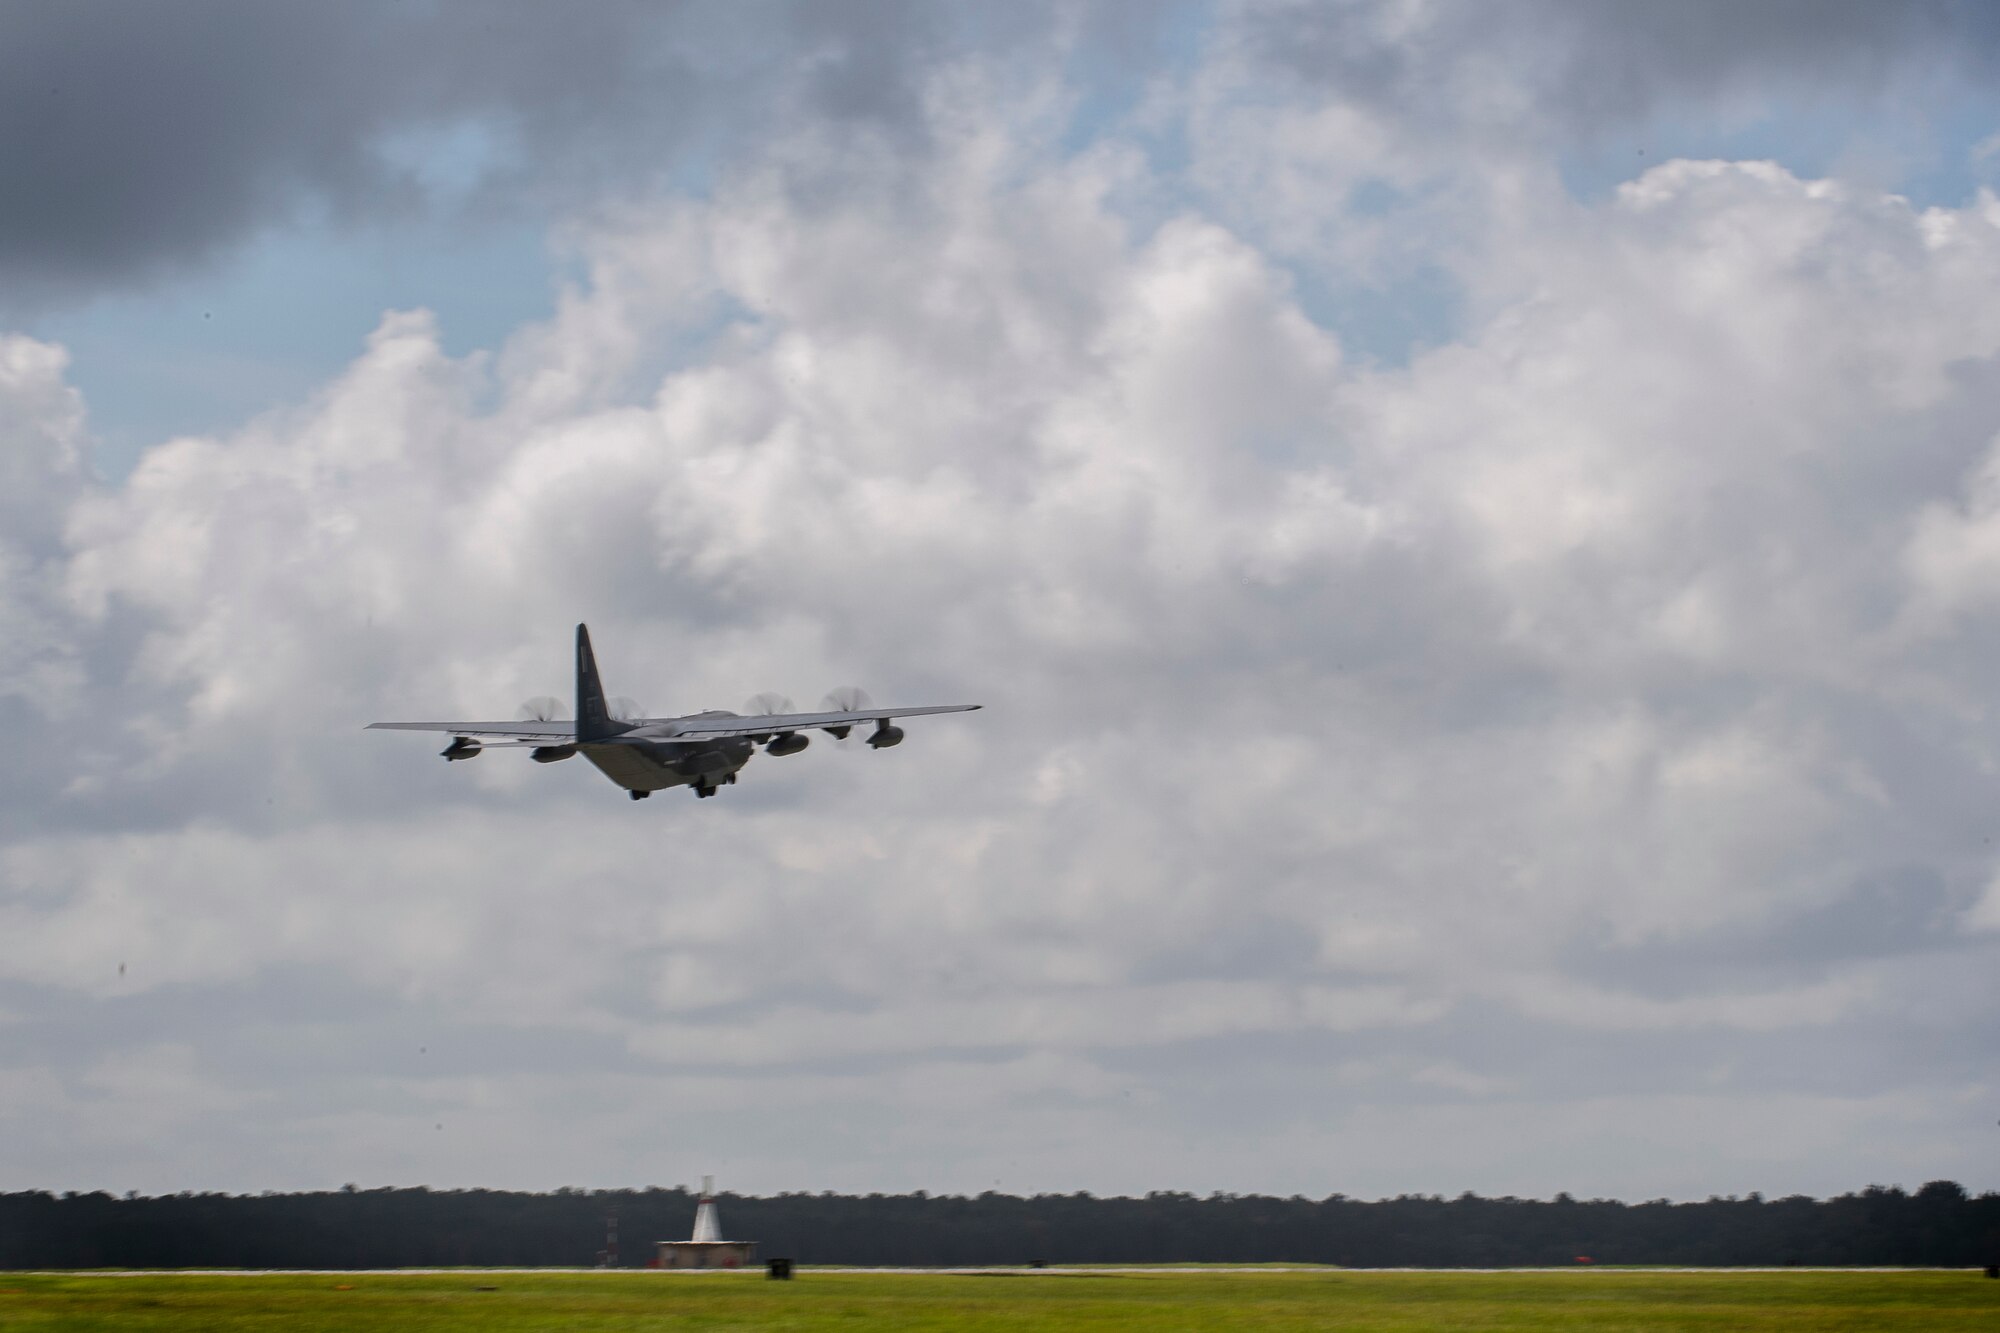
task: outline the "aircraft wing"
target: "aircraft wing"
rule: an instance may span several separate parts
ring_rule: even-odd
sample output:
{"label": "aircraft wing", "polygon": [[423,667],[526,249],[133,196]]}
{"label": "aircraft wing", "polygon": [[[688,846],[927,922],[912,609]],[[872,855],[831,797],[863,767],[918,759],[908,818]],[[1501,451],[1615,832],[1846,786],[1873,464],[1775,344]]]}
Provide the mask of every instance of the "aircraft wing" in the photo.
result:
{"label": "aircraft wing", "polygon": [[691,740],[705,740],[747,736],[762,736],[813,729],[823,729],[926,715],[970,711],[980,708],[976,703],[902,708],[880,708],[855,711],[757,715],[700,715],[670,719],[646,719],[638,725],[670,728],[673,737]]}
{"label": "aircraft wing", "polygon": [[575,740],[575,724],[567,721],[547,721],[543,722],[467,722],[463,723],[433,722],[380,722],[368,724],[365,729],[379,729],[438,732],[503,742],[512,741],[525,744],[565,744]]}

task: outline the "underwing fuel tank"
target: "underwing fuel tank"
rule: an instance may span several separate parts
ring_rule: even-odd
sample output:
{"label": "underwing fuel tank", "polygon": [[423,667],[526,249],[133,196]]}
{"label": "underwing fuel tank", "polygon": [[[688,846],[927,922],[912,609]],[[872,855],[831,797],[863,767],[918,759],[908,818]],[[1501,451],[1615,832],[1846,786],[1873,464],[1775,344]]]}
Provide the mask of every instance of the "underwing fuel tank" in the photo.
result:
{"label": "underwing fuel tank", "polygon": [[901,743],[904,738],[904,731],[887,720],[883,720],[869,737],[866,743],[872,748],[889,748]]}
{"label": "underwing fuel tank", "polygon": [[542,746],[533,748],[529,756],[536,762],[545,764],[562,761],[577,754],[577,747],[573,745]]}
{"label": "underwing fuel tank", "polygon": [[480,742],[469,737],[455,737],[450,744],[440,753],[448,762],[469,759],[478,755],[482,749]]}
{"label": "underwing fuel tank", "polygon": [[788,732],[777,735],[766,747],[766,753],[775,756],[791,755],[802,751],[809,746],[809,737],[795,732]]}

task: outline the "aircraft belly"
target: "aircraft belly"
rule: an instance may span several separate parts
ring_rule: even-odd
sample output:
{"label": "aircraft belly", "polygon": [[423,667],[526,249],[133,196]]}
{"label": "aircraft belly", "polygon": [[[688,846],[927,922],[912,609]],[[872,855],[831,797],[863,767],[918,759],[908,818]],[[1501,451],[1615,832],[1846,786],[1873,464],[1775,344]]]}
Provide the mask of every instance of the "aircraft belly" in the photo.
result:
{"label": "aircraft belly", "polygon": [[687,779],[647,753],[645,748],[632,745],[586,745],[579,747],[586,758],[612,781],[627,790],[652,791],[686,784]]}
{"label": "aircraft belly", "polygon": [[748,741],[733,740],[704,745],[661,743],[582,745],[578,747],[596,767],[615,783],[629,790],[654,791],[704,780],[712,784],[727,780],[748,761],[753,749]]}

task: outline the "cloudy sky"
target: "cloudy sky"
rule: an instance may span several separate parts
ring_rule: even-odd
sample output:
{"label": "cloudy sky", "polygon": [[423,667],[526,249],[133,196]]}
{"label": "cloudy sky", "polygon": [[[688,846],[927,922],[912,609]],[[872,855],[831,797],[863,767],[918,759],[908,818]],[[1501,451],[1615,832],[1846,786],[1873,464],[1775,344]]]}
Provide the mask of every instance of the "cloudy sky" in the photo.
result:
{"label": "cloudy sky", "polygon": [[[676,1184],[711,1171],[736,1190],[1448,1192],[1694,1197],[2000,1177],[2000,69],[2000,21],[1977,1],[1704,0],[1643,8],[1521,0],[501,5],[425,3],[0,6],[0,862],[0,1190]],[[527,697],[566,693],[575,622],[590,621],[611,688],[663,715],[858,682],[884,702],[984,702],[880,754],[822,739],[703,803],[680,791],[635,804],[584,764],[439,763],[432,740],[360,731],[374,718],[510,716]]]}

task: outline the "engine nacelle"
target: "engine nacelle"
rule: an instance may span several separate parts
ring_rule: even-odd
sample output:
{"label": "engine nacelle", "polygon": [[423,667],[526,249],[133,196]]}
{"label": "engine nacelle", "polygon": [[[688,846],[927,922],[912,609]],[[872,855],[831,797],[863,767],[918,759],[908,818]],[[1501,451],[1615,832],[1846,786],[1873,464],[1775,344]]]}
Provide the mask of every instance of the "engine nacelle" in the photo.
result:
{"label": "engine nacelle", "polygon": [[867,743],[872,748],[889,748],[901,743],[904,738],[904,731],[885,719],[879,723],[876,729],[869,737]]}
{"label": "engine nacelle", "polygon": [[576,745],[543,746],[533,748],[529,756],[536,762],[545,764],[562,761],[574,756],[577,752]]}
{"label": "engine nacelle", "polygon": [[808,737],[795,731],[778,735],[765,746],[766,753],[775,756],[783,756],[798,753],[807,748],[810,742]]}

